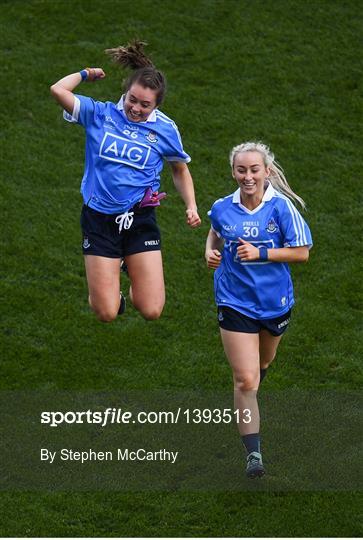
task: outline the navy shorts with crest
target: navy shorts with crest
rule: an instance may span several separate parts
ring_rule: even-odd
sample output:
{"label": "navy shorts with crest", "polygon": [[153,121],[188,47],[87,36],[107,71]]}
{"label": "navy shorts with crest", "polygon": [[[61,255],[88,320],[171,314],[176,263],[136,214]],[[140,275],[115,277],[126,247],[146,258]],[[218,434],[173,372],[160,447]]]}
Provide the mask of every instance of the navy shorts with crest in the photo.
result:
{"label": "navy shorts with crest", "polygon": [[291,318],[291,309],[286,313],[278,317],[270,319],[253,319],[228,306],[218,306],[218,321],[221,328],[231,331],[247,333],[258,333],[263,329],[267,330],[274,336],[279,336],[283,334],[287,328]]}
{"label": "navy shorts with crest", "polygon": [[94,255],[112,258],[122,258],[128,255],[150,251],[157,251],[161,249],[161,240],[160,231],[156,221],[155,208],[150,206],[141,208],[137,205],[128,211],[122,214],[104,214],[84,205],[81,212],[82,244],[83,255]]}

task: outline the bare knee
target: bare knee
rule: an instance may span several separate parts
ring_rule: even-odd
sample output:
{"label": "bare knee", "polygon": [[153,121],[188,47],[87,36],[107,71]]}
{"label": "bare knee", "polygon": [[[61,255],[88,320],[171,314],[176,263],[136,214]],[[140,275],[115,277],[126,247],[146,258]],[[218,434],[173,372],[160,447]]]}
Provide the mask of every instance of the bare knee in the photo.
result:
{"label": "bare knee", "polygon": [[94,312],[99,321],[104,322],[106,323],[111,322],[117,317],[117,312],[116,312],[109,310],[99,310],[93,309]]}
{"label": "bare knee", "polygon": [[163,310],[163,305],[161,306],[156,306],[144,307],[140,309],[139,310],[139,311],[145,320],[155,320],[159,319]]}
{"label": "bare knee", "polygon": [[280,342],[282,336],[273,336],[266,331],[264,329],[260,334],[260,345],[259,349],[260,357],[260,367],[263,369],[267,369],[276,357],[277,349]]}
{"label": "bare knee", "polygon": [[234,375],[234,386],[237,391],[242,392],[257,390],[259,383],[259,372],[249,371],[245,371],[247,372],[242,372]]}
{"label": "bare knee", "polygon": [[267,357],[264,357],[261,355],[260,363],[260,367],[263,369],[267,369],[273,361],[276,355],[276,353],[271,356]]}
{"label": "bare knee", "polygon": [[129,292],[130,299],[134,306],[139,312],[145,320],[157,320],[161,315],[165,303],[165,299],[156,300],[155,302],[145,302],[145,299],[140,298],[135,295],[133,291],[132,287],[130,287]]}
{"label": "bare knee", "polygon": [[110,307],[111,306],[100,305],[94,302],[93,303],[89,297],[89,303],[98,320],[106,323],[111,322],[117,317],[118,313],[118,309]]}
{"label": "bare knee", "polygon": [[277,351],[276,350],[272,351],[268,351],[268,352],[260,350],[260,367],[263,369],[267,369],[273,361],[275,359]]}

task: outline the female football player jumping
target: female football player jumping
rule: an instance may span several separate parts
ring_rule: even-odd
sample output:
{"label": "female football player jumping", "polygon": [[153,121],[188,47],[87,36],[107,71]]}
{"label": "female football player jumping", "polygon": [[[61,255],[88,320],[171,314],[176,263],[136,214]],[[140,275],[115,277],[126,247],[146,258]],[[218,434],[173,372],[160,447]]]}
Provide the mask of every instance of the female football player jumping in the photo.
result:
{"label": "female football player jumping", "polygon": [[158,109],[163,100],[166,89],[165,77],[143,53],[143,42],[135,42],[127,46],[105,51],[118,63],[133,70],[124,87],[124,93],[118,103],[95,101],[89,97],[72,93],[82,81],[96,81],[106,78],[102,68],[85,68],[79,72],[68,75],[51,86],[51,92],[56,100],[65,110],[65,119],[80,124],[86,131],[85,167],[81,188],[84,203],[81,218],[83,237],[82,247],[84,256],[89,293],[89,303],[99,319],[105,322],[111,321],[125,310],[125,299],[120,293],[120,261],[124,258],[131,282],[130,297],[134,306],[148,320],[160,317],[165,301],[165,294],[159,229],[156,222],[155,210],[164,194],[158,194],[164,159],[170,163],[174,183],[185,203],[187,224],[194,228],[201,224],[196,205],[192,178],[187,165],[191,158],[184,151],[176,124]]}

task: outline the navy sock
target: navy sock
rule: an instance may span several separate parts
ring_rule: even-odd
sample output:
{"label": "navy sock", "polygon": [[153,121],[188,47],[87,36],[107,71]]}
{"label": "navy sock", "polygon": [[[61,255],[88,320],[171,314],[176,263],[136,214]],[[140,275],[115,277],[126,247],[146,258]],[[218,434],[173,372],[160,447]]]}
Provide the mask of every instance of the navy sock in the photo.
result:
{"label": "navy sock", "polygon": [[261,384],[263,380],[267,373],[267,368],[262,369],[261,367],[260,372],[260,384]]}
{"label": "navy sock", "polygon": [[241,438],[242,442],[246,449],[248,454],[252,452],[256,452],[260,453],[260,434],[258,433],[252,433],[254,434],[241,435]]}

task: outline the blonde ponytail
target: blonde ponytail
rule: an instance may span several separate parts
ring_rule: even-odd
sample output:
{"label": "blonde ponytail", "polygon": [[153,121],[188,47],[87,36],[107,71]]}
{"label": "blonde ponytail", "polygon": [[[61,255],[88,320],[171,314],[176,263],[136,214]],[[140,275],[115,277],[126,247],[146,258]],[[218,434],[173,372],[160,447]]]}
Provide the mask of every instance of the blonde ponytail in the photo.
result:
{"label": "blonde ponytail", "polygon": [[230,153],[230,164],[233,169],[233,167],[235,156],[240,153],[257,151],[262,155],[265,167],[270,169],[270,174],[267,179],[276,190],[286,196],[294,202],[298,202],[305,210],[306,208],[305,201],[292,190],[288,183],[283,170],[275,160],[275,158],[269,147],[261,142],[248,142],[235,146]]}

